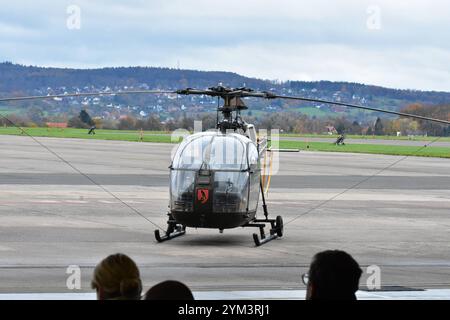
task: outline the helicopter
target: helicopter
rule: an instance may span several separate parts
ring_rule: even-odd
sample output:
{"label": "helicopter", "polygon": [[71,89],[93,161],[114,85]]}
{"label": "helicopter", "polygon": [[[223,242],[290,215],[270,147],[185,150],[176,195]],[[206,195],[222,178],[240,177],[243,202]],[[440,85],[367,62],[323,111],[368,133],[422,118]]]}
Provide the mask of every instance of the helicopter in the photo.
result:
{"label": "helicopter", "polygon": [[[169,190],[170,195],[167,228],[163,235],[158,229],[153,232],[158,243],[167,241],[186,234],[186,228],[199,228],[218,229],[221,233],[225,230],[238,227],[259,229],[259,235],[253,232],[253,240],[257,247],[283,236],[284,232],[283,220],[280,215],[270,219],[264,191],[268,187],[265,174],[265,165],[261,165],[267,153],[282,151],[270,148],[267,137],[258,137],[254,125],[248,123],[242,118],[241,111],[248,109],[242,98],[284,99],[335,105],[389,114],[450,125],[449,121],[400,112],[340,102],[294,96],[278,95],[268,91],[256,91],[247,87],[230,88],[220,85],[203,90],[190,88],[172,91],[150,90],[85,93],[39,96],[0,98],[0,102],[8,102],[73,97],[142,94],[159,94],[200,95],[214,97],[223,100],[223,105],[217,108],[216,128],[211,131],[194,133],[185,138],[179,145],[169,166],[170,174]],[[260,194],[264,218],[257,217]],[[10,120],[0,114],[4,118],[15,126]],[[264,231],[269,226],[269,234]]]}

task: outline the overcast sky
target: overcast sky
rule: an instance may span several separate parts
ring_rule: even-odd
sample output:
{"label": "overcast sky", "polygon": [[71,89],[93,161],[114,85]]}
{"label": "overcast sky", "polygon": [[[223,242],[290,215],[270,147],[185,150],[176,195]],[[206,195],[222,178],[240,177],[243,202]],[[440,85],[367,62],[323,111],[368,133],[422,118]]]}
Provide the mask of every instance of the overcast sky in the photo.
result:
{"label": "overcast sky", "polygon": [[30,65],[89,68],[111,66],[156,66],[189,69],[232,71],[248,76],[276,80],[329,80],[359,82],[398,88],[450,91],[450,0],[372,0],[344,0],[340,1],[324,0],[305,1],[297,0],[129,0],[33,0],[0,0],[0,61],[10,61]]}

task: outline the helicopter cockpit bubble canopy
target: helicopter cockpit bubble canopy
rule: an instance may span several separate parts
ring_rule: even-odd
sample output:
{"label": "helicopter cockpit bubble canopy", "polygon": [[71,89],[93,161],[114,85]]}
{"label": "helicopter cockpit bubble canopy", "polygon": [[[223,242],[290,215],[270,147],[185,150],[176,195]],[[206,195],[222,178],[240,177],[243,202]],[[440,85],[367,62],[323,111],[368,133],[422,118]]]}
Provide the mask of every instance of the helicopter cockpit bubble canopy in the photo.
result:
{"label": "helicopter cockpit bubble canopy", "polygon": [[249,165],[257,161],[257,156],[256,147],[252,141],[243,135],[237,134],[223,134],[219,132],[202,132],[190,136],[183,141],[178,148],[174,156],[172,163],[172,169],[195,170],[205,169],[206,170],[235,170],[240,171],[248,169]]}
{"label": "helicopter cockpit bubble canopy", "polygon": [[[188,137],[180,144],[173,158],[171,169],[171,212],[189,212],[196,211],[196,206],[200,210],[207,208],[212,213],[238,213],[256,211],[259,193],[258,194],[260,172],[257,146],[248,138],[238,133],[202,132]],[[205,198],[199,205],[199,194]]]}

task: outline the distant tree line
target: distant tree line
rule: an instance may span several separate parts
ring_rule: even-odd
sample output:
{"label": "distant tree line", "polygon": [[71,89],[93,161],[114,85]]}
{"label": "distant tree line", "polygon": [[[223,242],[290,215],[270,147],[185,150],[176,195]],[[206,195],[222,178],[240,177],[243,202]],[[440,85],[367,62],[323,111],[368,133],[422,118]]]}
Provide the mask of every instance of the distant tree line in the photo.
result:
{"label": "distant tree line", "polygon": [[369,97],[369,100],[373,100],[375,97],[393,99],[412,101],[422,101],[428,104],[443,104],[448,103],[450,97],[449,93],[442,92],[398,89],[394,89],[378,86],[355,83],[336,82],[328,81],[317,81],[313,82],[297,81],[290,81],[288,83],[293,90],[311,90],[315,89],[318,93],[325,92],[339,92],[346,93],[351,96],[356,95],[360,97]]}
{"label": "distant tree line", "polygon": [[[399,132],[403,135],[415,134],[435,136],[450,136],[450,126],[441,125],[432,122],[405,118],[387,119],[375,118],[373,122],[362,123],[350,120],[344,117],[336,118],[318,118],[291,112],[281,112],[262,117],[249,116],[245,118],[247,122],[255,124],[257,128],[268,129],[278,129],[282,132],[287,133],[310,134],[325,134],[329,128],[334,128],[337,133],[344,134],[371,135],[395,135]],[[194,130],[194,121],[201,121],[203,130],[215,128],[217,119],[215,114],[189,116],[185,113],[176,118],[163,121],[155,114],[144,118],[138,118],[130,115],[124,116],[117,120],[106,120],[92,117],[84,110],[70,117],[46,117],[40,108],[32,108],[24,115],[8,115],[7,118],[17,125],[26,127],[45,126],[45,122],[67,122],[69,127],[78,128],[87,128],[93,125],[100,129],[136,130],[171,131],[181,128],[189,130]],[[412,104],[402,110],[403,112],[450,121],[450,105],[426,106],[419,104]],[[0,119],[0,125],[5,126],[11,125],[6,119]]]}

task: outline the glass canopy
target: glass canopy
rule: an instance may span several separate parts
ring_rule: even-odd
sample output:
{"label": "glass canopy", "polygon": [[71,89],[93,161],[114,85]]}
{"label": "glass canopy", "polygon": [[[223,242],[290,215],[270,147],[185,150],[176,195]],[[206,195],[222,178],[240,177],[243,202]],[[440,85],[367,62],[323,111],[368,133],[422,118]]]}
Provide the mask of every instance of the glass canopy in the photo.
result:
{"label": "glass canopy", "polygon": [[[249,139],[239,134],[224,134],[217,132],[205,132],[192,135],[180,144],[173,158],[171,174],[171,209],[176,211],[189,212],[193,211],[196,193],[196,184],[200,170],[208,172],[211,180],[207,188],[211,189],[213,201],[213,211],[217,213],[224,212],[244,212],[248,210],[256,210],[258,195],[259,181],[258,152],[254,143]],[[251,200],[249,200],[251,190]]]}

